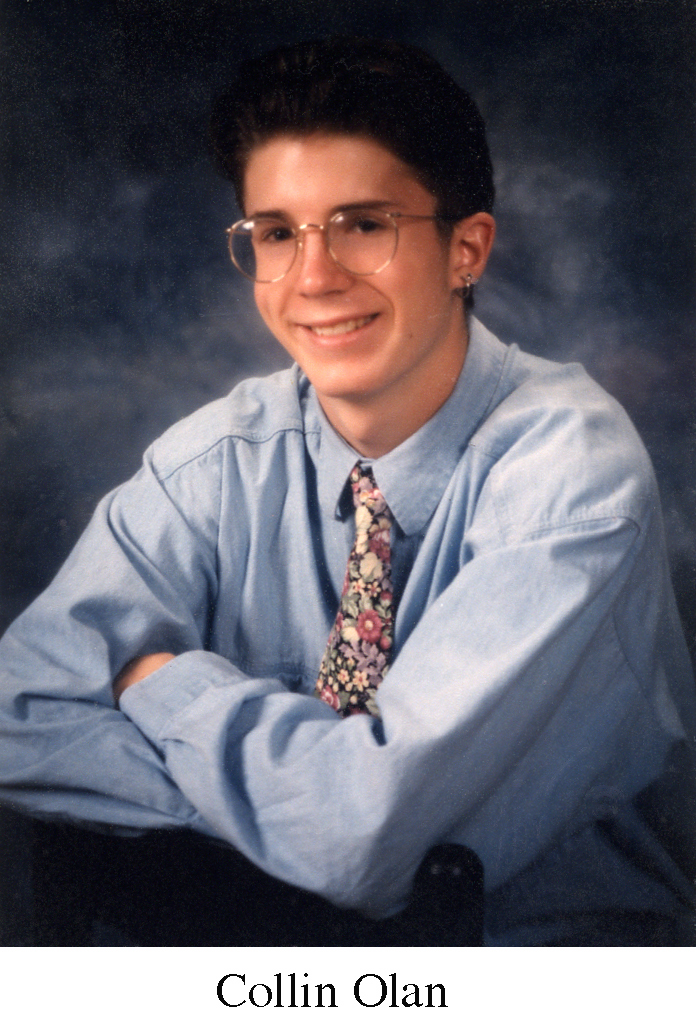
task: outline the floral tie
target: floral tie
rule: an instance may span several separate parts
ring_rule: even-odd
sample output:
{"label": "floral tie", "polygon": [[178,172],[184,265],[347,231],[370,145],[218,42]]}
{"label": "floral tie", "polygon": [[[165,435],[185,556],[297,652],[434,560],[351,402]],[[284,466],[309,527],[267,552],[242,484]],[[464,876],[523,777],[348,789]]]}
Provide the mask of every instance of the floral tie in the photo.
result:
{"label": "floral tie", "polygon": [[362,469],[358,463],[351,472],[350,479],[355,509],[356,537],[350,554],[339,607],[320,668],[315,694],[344,716],[364,712],[376,716],[380,714],[375,699],[376,691],[389,666],[393,636],[392,591],[390,553],[390,533],[393,517],[382,494],[376,485],[370,468]]}

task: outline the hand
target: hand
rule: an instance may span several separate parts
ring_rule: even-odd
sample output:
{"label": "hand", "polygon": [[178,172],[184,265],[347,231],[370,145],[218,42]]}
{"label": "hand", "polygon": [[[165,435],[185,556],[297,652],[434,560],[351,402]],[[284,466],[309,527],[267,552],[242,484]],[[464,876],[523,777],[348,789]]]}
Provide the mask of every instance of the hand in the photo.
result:
{"label": "hand", "polygon": [[173,659],[175,655],[168,653],[156,653],[132,659],[121,671],[114,681],[113,686],[114,701],[118,704],[121,694],[129,687],[154,672]]}

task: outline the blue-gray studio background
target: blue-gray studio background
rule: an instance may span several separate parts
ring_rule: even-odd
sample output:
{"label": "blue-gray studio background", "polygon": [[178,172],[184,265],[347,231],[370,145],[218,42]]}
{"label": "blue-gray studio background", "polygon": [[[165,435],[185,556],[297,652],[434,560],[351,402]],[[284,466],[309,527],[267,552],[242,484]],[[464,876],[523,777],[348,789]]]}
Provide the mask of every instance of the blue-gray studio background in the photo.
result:
{"label": "blue-gray studio background", "polygon": [[250,374],[270,371],[287,362],[253,310],[250,290],[229,264],[223,231],[236,217],[230,186],[215,177],[207,158],[206,121],[211,99],[233,74],[239,59],[283,42],[344,30],[415,42],[429,49],[476,98],[486,120],[496,174],[498,237],[489,269],[477,291],[477,315],[502,339],[554,360],[577,360],[626,407],[652,454],[660,485],[677,592],[692,651],[696,618],[696,404],[694,392],[696,18],[691,0],[440,0],[207,0],[4,0],[0,9],[2,221],[0,225],[2,332],[0,363],[0,534],[1,540],[0,627],[4,627],[48,582],[80,533],[101,494],[136,471],[142,451],[164,428]]}

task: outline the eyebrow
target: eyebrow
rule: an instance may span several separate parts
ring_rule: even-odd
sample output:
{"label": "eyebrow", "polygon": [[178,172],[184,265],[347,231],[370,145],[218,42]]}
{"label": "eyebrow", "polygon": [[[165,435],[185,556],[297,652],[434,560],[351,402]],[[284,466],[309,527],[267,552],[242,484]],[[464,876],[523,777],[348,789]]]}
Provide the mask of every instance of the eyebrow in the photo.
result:
{"label": "eyebrow", "polygon": [[[397,202],[382,200],[384,199],[367,199],[359,201],[343,204],[336,205],[330,210],[329,218],[342,211],[352,211],[364,209],[382,209],[386,211],[399,211],[400,207]],[[256,211],[245,217],[248,219],[257,218],[266,218],[284,220],[289,223],[293,222],[286,211],[278,209]]]}

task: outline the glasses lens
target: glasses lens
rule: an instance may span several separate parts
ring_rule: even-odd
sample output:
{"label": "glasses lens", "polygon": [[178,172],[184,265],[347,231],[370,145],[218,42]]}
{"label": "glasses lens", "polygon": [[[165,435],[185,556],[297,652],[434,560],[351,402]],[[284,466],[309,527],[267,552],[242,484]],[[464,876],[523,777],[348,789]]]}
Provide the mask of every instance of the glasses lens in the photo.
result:
{"label": "glasses lens", "polygon": [[328,227],[328,241],[330,250],[338,263],[350,272],[359,275],[367,275],[379,272],[390,262],[395,253],[397,245],[397,224],[388,213],[378,210],[360,209],[339,212],[330,221]]}
{"label": "glasses lens", "polygon": [[230,254],[234,263],[241,272],[250,279],[259,282],[271,282],[281,279],[289,270],[294,260],[296,249],[296,236],[291,227],[280,221],[269,219],[252,219],[235,224],[229,235]]}

